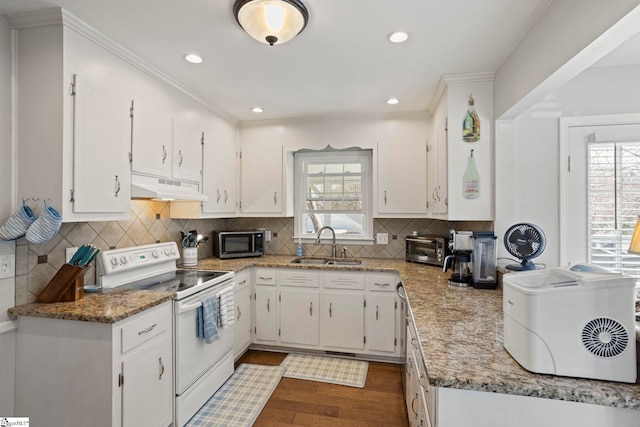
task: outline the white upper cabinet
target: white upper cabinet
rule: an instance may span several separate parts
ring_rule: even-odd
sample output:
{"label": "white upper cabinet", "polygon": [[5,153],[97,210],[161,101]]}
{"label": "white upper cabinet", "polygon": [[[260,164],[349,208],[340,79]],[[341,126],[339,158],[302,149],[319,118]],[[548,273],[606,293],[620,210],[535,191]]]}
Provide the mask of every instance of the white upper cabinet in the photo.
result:
{"label": "white upper cabinet", "polygon": [[107,52],[63,25],[32,26],[24,22],[11,22],[16,31],[16,52],[15,59],[16,79],[17,195],[22,198],[41,198],[61,214],[64,222],[126,220],[130,217],[130,173],[128,161],[131,131],[128,111],[131,99],[117,84],[113,84],[94,68],[86,65],[92,58],[97,64],[109,56]]}
{"label": "white upper cabinet", "polygon": [[[439,100],[432,114],[432,124],[430,135],[429,167],[435,167],[437,171],[430,171],[428,187],[429,199],[429,217],[437,219],[462,221],[466,220],[485,221],[494,220],[493,203],[493,153],[494,149],[493,132],[493,73],[478,73],[458,76],[454,75],[444,76],[442,85],[439,89]],[[463,130],[467,113],[474,110],[479,120],[478,136],[475,141],[465,140]],[[469,168],[472,149],[475,169],[471,174],[467,172]],[[472,175],[474,177],[467,189],[473,191],[465,191],[465,179]],[[473,97],[473,107],[469,106],[470,97]]]}
{"label": "white upper cabinet", "polygon": [[127,213],[130,205],[130,177],[128,161],[128,150],[130,143],[130,122],[128,100],[120,99],[109,91],[96,85],[80,75],[76,75],[74,86],[74,135],[73,140],[74,154],[73,163],[74,213]]}
{"label": "white upper cabinet", "polygon": [[426,214],[427,204],[426,199],[427,189],[427,163],[426,144],[425,140],[407,138],[402,140],[393,141],[391,140],[378,142],[377,149],[377,213],[381,216],[388,214]]}
{"label": "white upper cabinet", "polygon": [[235,126],[220,120],[217,127],[206,129],[203,150],[203,193],[208,197],[208,201],[202,203],[202,214],[235,214],[237,206],[237,173],[238,169],[237,150],[237,131]]}
{"label": "white upper cabinet", "polygon": [[286,157],[283,143],[278,140],[278,134],[266,133],[264,138],[258,137],[254,139],[252,134],[242,141],[241,160],[241,192],[240,213],[247,216],[286,216],[287,206],[287,197],[293,198],[292,189],[288,195],[285,191],[285,179],[287,171]]}
{"label": "white upper cabinet", "polygon": [[173,119],[173,151],[172,176],[179,179],[200,182],[201,178],[202,162],[202,147],[204,139],[204,132],[198,124],[188,122],[178,119]]}
{"label": "white upper cabinet", "polygon": [[151,175],[169,177],[172,172],[172,119],[168,112],[164,113],[153,109],[142,101],[136,99],[133,103],[132,160],[131,167],[132,171]]}

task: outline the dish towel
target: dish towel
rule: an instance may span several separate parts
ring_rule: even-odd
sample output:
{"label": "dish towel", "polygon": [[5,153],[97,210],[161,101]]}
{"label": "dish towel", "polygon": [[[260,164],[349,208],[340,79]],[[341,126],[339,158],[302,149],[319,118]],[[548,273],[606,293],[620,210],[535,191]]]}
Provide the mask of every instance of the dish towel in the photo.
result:
{"label": "dish towel", "polygon": [[202,301],[202,305],[197,310],[197,337],[203,339],[208,345],[219,338],[217,329],[218,309],[218,297],[212,297]]}
{"label": "dish towel", "polygon": [[218,296],[219,300],[218,326],[223,328],[233,324],[235,319],[234,294],[232,285],[227,287],[228,288],[223,289],[216,294]]}

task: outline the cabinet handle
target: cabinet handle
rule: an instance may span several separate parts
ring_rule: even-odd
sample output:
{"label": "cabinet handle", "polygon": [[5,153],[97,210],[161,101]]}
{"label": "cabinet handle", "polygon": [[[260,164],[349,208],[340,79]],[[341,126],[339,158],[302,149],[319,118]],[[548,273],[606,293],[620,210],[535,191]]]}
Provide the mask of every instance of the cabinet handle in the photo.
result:
{"label": "cabinet handle", "polygon": [[440,195],[440,191],[441,187],[439,186],[437,186],[436,196],[438,201],[442,200],[441,199]]}
{"label": "cabinet handle", "polygon": [[118,175],[115,175],[115,180],[116,186],[115,197],[118,197],[118,194],[121,188],[120,182],[118,178]]}
{"label": "cabinet handle", "polygon": [[179,167],[181,167],[183,162],[183,156],[181,150],[179,150]]}
{"label": "cabinet handle", "polygon": [[274,204],[277,204],[277,192],[278,191],[274,192]]}
{"label": "cabinet handle", "polygon": [[313,315],[312,301],[311,303],[310,301],[310,317],[314,316]]}
{"label": "cabinet handle", "polygon": [[434,202],[437,201],[436,195],[436,191],[437,191],[436,187],[434,187],[432,193],[432,198]]}
{"label": "cabinet handle", "polygon": [[138,332],[138,336],[151,332],[157,325],[155,322],[154,324],[147,328],[143,330]]}
{"label": "cabinet handle", "polygon": [[238,313],[237,320],[238,321],[239,321],[241,317],[241,310],[239,306],[237,308]]}
{"label": "cabinet handle", "polygon": [[219,203],[221,196],[219,189],[217,189],[217,192],[216,203]]}
{"label": "cabinet handle", "polygon": [[244,285],[246,283],[246,279],[240,282],[239,281],[239,285]]}
{"label": "cabinet handle", "polygon": [[167,156],[167,152],[164,144],[162,147],[163,154],[162,159],[162,163],[164,164],[166,160]]}
{"label": "cabinet handle", "polygon": [[226,190],[224,190],[224,201],[225,205],[228,199],[228,195]]}
{"label": "cabinet handle", "polygon": [[418,396],[417,392],[416,394],[412,400],[411,404],[411,408],[413,412],[415,417],[419,416],[418,415],[418,414],[414,407],[414,404],[417,400]]}
{"label": "cabinet handle", "polygon": [[387,287],[391,285],[388,283],[374,283],[375,286],[382,287]]}
{"label": "cabinet handle", "polygon": [[267,311],[270,312],[270,299],[268,299],[267,302]]}
{"label": "cabinet handle", "polygon": [[376,305],[376,321],[380,320],[379,319],[379,307],[380,306]]}
{"label": "cabinet handle", "polygon": [[165,367],[162,361],[162,359],[163,358],[159,357],[159,365],[160,367],[159,380],[162,380],[162,377],[165,371]]}
{"label": "cabinet handle", "polygon": [[428,392],[428,387],[427,389],[428,383],[427,385],[423,384],[423,381],[421,380],[425,379],[425,375],[421,373],[420,374],[418,380],[420,386],[427,392]]}
{"label": "cabinet handle", "polygon": [[411,338],[410,342],[412,346],[414,349],[418,349],[418,347],[417,342],[415,338]]}
{"label": "cabinet handle", "polygon": [[259,279],[262,280],[273,280],[273,277],[267,277],[259,276]]}
{"label": "cabinet handle", "polygon": [[330,303],[329,308],[329,314],[331,318],[332,316],[332,303]]}
{"label": "cabinet handle", "polygon": [[384,193],[384,202],[386,206],[387,203],[387,190],[385,190]]}

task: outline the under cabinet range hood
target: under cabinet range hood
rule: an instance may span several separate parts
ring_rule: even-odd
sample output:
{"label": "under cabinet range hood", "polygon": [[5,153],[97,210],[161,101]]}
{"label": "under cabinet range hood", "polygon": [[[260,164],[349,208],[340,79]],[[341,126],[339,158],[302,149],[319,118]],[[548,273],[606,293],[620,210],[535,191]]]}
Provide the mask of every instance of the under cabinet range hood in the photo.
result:
{"label": "under cabinet range hood", "polygon": [[200,192],[199,183],[167,178],[140,175],[133,173],[131,183],[131,198],[139,198],[166,201],[207,201],[209,198]]}

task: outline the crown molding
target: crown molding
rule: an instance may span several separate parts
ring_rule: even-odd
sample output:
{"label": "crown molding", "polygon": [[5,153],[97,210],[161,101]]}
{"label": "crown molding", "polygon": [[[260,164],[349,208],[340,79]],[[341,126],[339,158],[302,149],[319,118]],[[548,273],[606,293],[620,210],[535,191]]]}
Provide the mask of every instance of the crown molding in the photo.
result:
{"label": "crown molding", "polygon": [[386,120],[417,119],[422,119],[427,120],[430,116],[428,111],[409,111],[407,112],[379,113],[349,113],[334,115],[323,115],[305,116],[289,118],[282,118],[258,120],[245,120],[238,121],[238,127],[243,128],[276,125],[284,125],[318,123],[330,121]]}
{"label": "crown molding", "polygon": [[164,73],[143,60],[133,53],[109,38],[88,24],[61,8],[51,8],[41,10],[7,15],[7,20],[12,29],[22,29],[53,25],[63,25],[85,37],[129,64],[155,79],[169,88],[190,99],[220,117],[235,125],[239,124],[238,120],[208,103],[181,84]]}
{"label": "crown molding", "polygon": [[448,74],[441,75],[438,85],[427,110],[431,114],[433,114],[445,90],[448,85],[465,83],[488,82],[493,81],[495,76],[495,72],[491,71],[487,72],[470,73]]}

